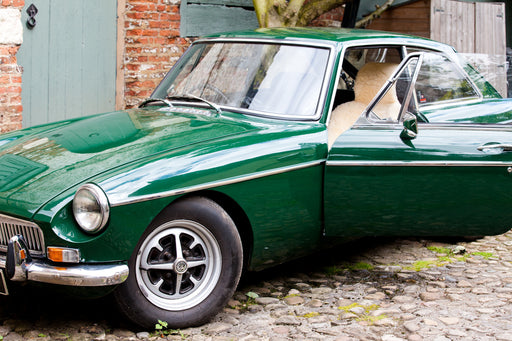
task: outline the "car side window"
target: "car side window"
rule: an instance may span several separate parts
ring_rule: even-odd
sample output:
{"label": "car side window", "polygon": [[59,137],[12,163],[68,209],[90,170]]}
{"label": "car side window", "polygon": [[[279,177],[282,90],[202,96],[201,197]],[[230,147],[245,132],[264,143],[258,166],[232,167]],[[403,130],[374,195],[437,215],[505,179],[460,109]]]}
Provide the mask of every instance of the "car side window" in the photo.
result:
{"label": "car side window", "polygon": [[[440,105],[447,105],[461,101],[475,99],[479,98],[479,94],[463,71],[459,68],[457,64],[442,54],[431,52],[422,52],[421,55],[419,68],[416,68],[419,59],[411,59],[401,70],[399,74],[395,76],[393,86],[386,91],[389,92],[395,91],[398,100],[402,106],[408,106],[405,108],[401,107],[400,113],[410,112],[416,115],[421,122],[428,122],[434,120],[429,111],[429,108]],[[378,112],[379,105],[384,102],[384,97],[380,94],[380,99],[370,109],[371,117],[375,120],[384,120],[385,118]]]}
{"label": "car side window", "polygon": [[415,87],[420,108],[425,106],[444,103],[444,102],[478,98],[478,92],[474,89],[466,75],[460,69],[455,63],[446,57],[440,54],[430,53],[424,53],[423,61],[421,65]]}
{"label": "car side window", "polygon": [[[348,48],[344,56],[342,70],[338,84],[338,89],[353,91],[353,88],[358,71],[367,63],[400,63],[401,59],[401,48],[396,46],[391,47],[360,47]],[[339,104],[344,103],[338,100]]]}
{"label": "car side window", "polygon": [[402,115],[406,112],[415,113],[418,117],[418,101],[413,90],[414,83],[417,77],[419,55],[405,62],[405,64],[400,66],[396,65],[393,69],[394,74],[390,75],[389,78],[393,77],[392,81],[386,83],[382,91],[377,95],[368,108],[368,116],[372,122],[396,122],[400,120]]}

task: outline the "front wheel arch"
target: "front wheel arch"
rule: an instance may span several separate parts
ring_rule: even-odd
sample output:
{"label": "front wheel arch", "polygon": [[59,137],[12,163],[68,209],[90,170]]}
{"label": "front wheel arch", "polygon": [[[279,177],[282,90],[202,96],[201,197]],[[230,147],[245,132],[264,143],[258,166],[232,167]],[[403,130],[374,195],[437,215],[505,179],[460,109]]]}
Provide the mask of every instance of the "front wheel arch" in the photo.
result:
{"label": "front wheel arch", "polygon": [[130,274],[127,280],[117,288],[114,294],[120,308],[130,320],[146,328],[153,328],[158,320],[167,321],[171,328],[183,328],[201,325],[207,322],[221,310],[234,293],[242,272],[243,258],[242,242],[234,221],[220,205],[211,199],[203,197],[190,197],[180,199],[163,210],[151,223],[141,237],[129,260]]}
{"label": "front wheel arch", "polygon": [[241,206],[231,197],[221,192],[213,191],[200,191],[202,192],[193,193],[185,197],[178,199],[179,200],[196,197],[204,197],[213,201],[222,207],[234,221],[242,241],[244,262],[243,270],[248,270],[250,265],[254,242],[252,225],[247,215]]}

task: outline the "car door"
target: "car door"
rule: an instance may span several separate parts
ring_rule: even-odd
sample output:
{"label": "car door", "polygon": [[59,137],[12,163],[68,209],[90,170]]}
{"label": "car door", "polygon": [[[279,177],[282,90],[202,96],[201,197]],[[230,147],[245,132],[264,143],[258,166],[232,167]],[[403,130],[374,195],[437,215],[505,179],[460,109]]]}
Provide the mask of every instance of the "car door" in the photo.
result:
{"label": "car door", "polygon": [[[405,235],[474,235],[503,233],[511,227],[512,211],[509,207],[512,197],[511,185],[512,175],[512,127],[505,125],[467,122],[462,118],[469,105],[483,105],[480,93],[461,69],[445,56],[421,53],[410,55],[399,67],[397,72],[373,101],[359,120],[349,129],[336,138],[329,152],[325,176],[325,233],[329,236]],[[402,89],[400,114],[397,120],[382,119],[382,114],[377,114],[375,108],[392,87]],[[446,108],[456,119],[442,118]]]}

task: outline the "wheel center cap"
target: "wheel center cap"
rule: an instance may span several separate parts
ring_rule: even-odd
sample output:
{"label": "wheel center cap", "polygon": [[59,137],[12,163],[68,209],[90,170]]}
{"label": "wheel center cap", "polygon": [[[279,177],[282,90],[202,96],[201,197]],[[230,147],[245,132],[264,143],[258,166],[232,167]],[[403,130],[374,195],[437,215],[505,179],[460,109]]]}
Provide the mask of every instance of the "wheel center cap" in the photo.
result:
{"label": "wheel center cap", "polygon": [[185,273],[188,269],[188,265],[186,261],[182,259],[178,259],[180,260],[176,260],[174,265],[174,269],[176,273],[181,274]]}

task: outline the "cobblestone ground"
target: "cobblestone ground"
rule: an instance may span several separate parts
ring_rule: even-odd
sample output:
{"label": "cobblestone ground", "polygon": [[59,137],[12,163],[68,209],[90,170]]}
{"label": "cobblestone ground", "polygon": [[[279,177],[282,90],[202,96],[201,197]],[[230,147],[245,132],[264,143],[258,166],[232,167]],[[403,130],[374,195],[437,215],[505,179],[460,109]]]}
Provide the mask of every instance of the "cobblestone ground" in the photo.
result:
{"label": "cobblestone ground", "polygon": [[314,255],[265,272],[246,275],[234,297],[226,308],[210,323],[201,327],[175,331],[169,330],[159,333],[138,330],[121,319],[110,299],[86,300],[66,299],[57,293],[31,294],[24,290],[8,297],[0,297],[0,340],[121,340],[158,339],[181,340],[382,340],[512,340],[512,231],[505,234],[471,241],[418,239],[366,239]]}

